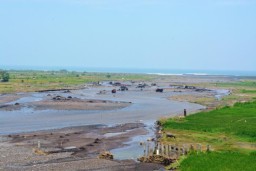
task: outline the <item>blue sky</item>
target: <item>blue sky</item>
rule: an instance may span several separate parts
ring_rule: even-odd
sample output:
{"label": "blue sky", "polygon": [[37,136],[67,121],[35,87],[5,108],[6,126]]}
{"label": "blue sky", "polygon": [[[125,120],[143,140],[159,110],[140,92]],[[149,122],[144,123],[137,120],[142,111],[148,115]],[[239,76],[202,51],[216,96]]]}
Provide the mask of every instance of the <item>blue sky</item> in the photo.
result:
{"label": "blue sky", "polygon": [[185,69],[236,70],[256,70],[256,1],[250,0],[195,0],[191,1],[175,0],[0,0],[0,66],[16,65],[31,66],[62,66],[97,67],[142,68]]}

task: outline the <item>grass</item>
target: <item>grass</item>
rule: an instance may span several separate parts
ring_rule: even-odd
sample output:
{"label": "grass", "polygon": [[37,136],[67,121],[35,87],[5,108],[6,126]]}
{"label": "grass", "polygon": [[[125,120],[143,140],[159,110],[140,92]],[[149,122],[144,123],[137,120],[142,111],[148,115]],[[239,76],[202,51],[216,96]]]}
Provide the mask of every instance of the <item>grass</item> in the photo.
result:
{"label": "grass", "polygon": [[241,89],[241,93],[255,93],[256,95],[256,90],[249,90],[243,89],[242,91]]}
{"label": "grass", "polygon": [[240,88],[243,87],[245,88],[252,87],[256,88],[256,81],[254,80],[243,80],[235,82],[231,82],[225,83],[226,82],[220,83],[216,83],[214,84],[218,87],[230,87],[228,88],[232,87],[236,87]]}
{"label": "grass", "polygon": [[52,89],[69,88],[79,86],[89,82],[96,82],[106,80],[116,80],[123,81],[132,80],[139,81],[137,80],[143,81],[150,80],[156,76],[151,75],[141,74],[132,74],[110,73],[97,73],[77,72],[59,71],[16,71],[12,70],[7,72],[11,73],[10,74],[10,78],[9,82],[0,82],[0,93],[28,92],[42,90]]}
{"label": "grass", "polygon": [[225,107],[207,112],[201,112],[196,114],[190,115],[185,118],[172,118],[161,121],[165,132],[170,132],[176,136],[176,139],[164,137],[161,141],[170,142],[179,145],[189,144],[195,145],[200,143],[204,149],[209,143],[214,151],[209,153],[202,153],[198,154],[192,153],[180,162],[179,169],[182,170],[256,170],[256,151],[255,153],[256,147],[256,102],[237,103],[232,107]]}
{"label": "grass", "polygon": [[217,102],[216,98],[213,96],[206,96],[203,94],[198,94],[194,95],[196,94],[191,95],[187,94],[185,95],[181,95],[171,96],[170,99],[177,101],[185,101],[199,104],[210,107],[214,106],[215,108],[215,105]]}
{"label": "grass", "polygon": [[203,132],[216,133],[224,133],[237,136],[243,138],[256,142],[256,106],[256,102],[248,102],[246,103],[237,103],[232,107],[226,107],[208,112],[202,112],[197,114],[191,115],[181,120],[170,119],[166,121],[163,125],[165,129],[174,129],[191,130]]}
{"label": "grass", "polygon": [[200,154],[193,153],[189,155],[190,156],[183,160],[182,161],[180,166],[180,170],[193,171],[243,171],[255,171],[256,169],[256,157],[255,153],[248,154],[244,154],[236,152],[211,152],[209,153],[198,153]]}
{"label": "grass", "polygon": [[231,82],[227,82],[217,83],[211,84],[212,87],[219,88],[228,89],[232,91],[231,95],[224,97],[221,102],[222,102],[222,105],[219,106],[225,106],[227,105],[232,106],[234,103],[239,102],[252,101],[254,97],[255,99],[256,93],[256,82],[255,78],[251,78],[250,80],[244,80],[240,79],[239,81]]}
{"label": "grass", "polygon": [[197,144],[201,144],[202,146],[202,150],[206,152],[207,144],[211,145],[211,149],[217,151],[222,150],[234,150],[238,151],[245,152],[251,149],[256,149],[253,142],[250,142],[239,140],[236,137],[228,135],[224,133],[208,133],[195,131],[187,130],[181,130],[173,129],[169,131],[177,137],[175,139],[164,136],[161,140],[161,142],[174,144],[181,147],[184,146],[189,147],[192,145],[196,148]]}

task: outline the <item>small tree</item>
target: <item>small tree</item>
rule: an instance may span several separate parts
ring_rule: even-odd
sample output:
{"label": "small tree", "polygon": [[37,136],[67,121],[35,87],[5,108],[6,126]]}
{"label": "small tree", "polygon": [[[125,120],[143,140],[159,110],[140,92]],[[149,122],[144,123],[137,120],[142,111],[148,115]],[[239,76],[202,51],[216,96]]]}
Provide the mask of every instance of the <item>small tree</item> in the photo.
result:
{"label": "small tree", "polygon": [[112,76],[109,74],[105,76],[108,78],[110,78]]}
{"label": "small tree", "polygon": [[4,71],[1,71],[1,75],[3,83],[4,82],[8,82],[10,77],[8,72]]}

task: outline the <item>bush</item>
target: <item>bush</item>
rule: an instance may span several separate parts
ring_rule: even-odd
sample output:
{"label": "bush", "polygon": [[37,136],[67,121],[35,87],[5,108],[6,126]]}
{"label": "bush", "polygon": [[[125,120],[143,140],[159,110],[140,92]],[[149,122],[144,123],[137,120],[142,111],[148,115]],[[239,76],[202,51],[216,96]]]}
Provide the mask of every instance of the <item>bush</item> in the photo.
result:
{"label": "bush", "polygon": [[4,71],[1,71],[1,77],[3,82],[8,82],[10,77],[8,72]]}

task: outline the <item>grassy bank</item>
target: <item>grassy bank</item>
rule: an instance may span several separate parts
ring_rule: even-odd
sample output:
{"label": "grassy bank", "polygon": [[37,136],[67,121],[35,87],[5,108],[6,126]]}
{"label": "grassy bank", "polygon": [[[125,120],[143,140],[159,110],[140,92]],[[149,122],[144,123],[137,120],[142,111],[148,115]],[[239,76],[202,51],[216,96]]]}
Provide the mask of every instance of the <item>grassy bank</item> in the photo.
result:
{"label": "grassy bank", "polygon": [[150,80],[155,77],[151,75],[141,74],[130,74],[108,73],[98,73],[76,72],[71,72],[64,70],[58,71],[7,71],[10,75],[9,82],[0,82],[0,93],[6,93],[35,91],[42,90],[53,89],[70,88],[82,85],[89,82],[96,82],[106,80],[121,80],[119,81],[136,80],[134,81],[140,80],[144,81],[146,80]]}
{"label": "grassy bank", "polygon": [[172,129],[191,130],[200,132],[219,133],[224,133],[230,135],[235,136],[252,141],[256,141],[256,102],[248,102],[246,103],[237,103],[232,107],[226,107],[219,109],[207,112],[203,112],[193,115],[191,115],[183,119],[177,120],[176,118],[167,120],[164,124],[164,128],[168,130],[168,129]]}
{"label": "grassy bank", "polygon": [[[190,154],[187,158],[182,161],[180,165],[180,170],[198,170],[198,168],[203,168],[200,170],[241,170],[241,168],[245,168],[246,170],[250,170],[249,168],[256,168],[255,157],[251,153],[256,150],[256,102],[248,102],[246,103],[237,103],[232,107],[226,107],[208,112],[202,112],[182,118],[172,118],[162,121],[162,124],[165,131],[176,135],[177,139],[163,138],[162,141],[178,144],[195,144],[200,143],[203,147],[210,144],[214,152],[208,153],[202,153],[198,154],[194,153]],[[243,162],[248,163],[248,167],[244,167],[244,163],[240,163]]]}

